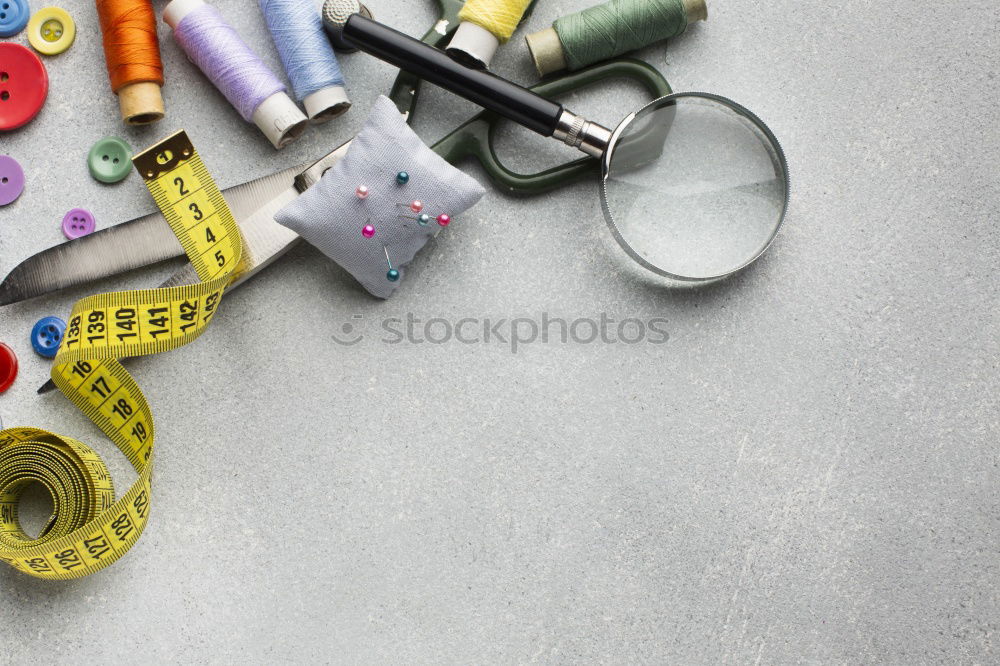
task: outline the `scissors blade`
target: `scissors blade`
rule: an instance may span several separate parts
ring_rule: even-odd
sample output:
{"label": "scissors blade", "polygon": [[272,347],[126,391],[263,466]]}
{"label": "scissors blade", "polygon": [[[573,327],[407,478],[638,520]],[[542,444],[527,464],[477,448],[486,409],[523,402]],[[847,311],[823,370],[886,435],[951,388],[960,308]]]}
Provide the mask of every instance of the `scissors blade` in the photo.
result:
{"label": "scissors blade", "polygon": [[[250,280],[290,250],[300,238],[297,234],[273,220],[278,211],[320,180],[325,173],[346,155],[352,143],[348,141],[295,177],[293,186],[285,188],[240,222],[244,248],[244,270],[230,286],[230,290]],[[188,263],[165,282],[161,287],[181,286],[196,283],[198,279],[193,267]]]}
{"label": "scissors blade", "polygon": [[[54,247],[37,254],[16,266],[0,285],[0,306],[6,305],[125,272],[184,255],[184,251],[161,214],[156,212]],[[245,219],[288,188],[304,167],[298,166],[224,190],[223,194],[237,220]]]}
{"label": "scissors blade", "polygon": [[[285,254],[300,238],[296,233],[274,221],[274,215],[283,207],[294,200],[300,192],[294,187],[290,187],[263,205],[252,215],[239,225],[243,236],[244,271],[229,285],[228,292],[245,282]],[[200,280],[192,264],[187,264],[162,283],[159,288],[166,288],[195,284]]]}
{"label": "scissors blade", "polygon": [[[297,234],[275,222],[273,217],[282,207],[296,198],[300,192],[294,187],[290,187],[264,204],[240,226],[244,242],[245,271],[227,288],[227,293],[255,275],[286,253],[300,238]],[[159,286],[162,288],[177,287],[198,283],[199,278],[193,266],[189,262]],[[47,394],[56,388],[55,383],[50,379],[38,389],[37,394]]]}
{"label": "scissors blade", "polygon": [[[274,221],[274,215],[282,208],[315,182],[323,173],[346,155],[351,142],[349,141],[299,176],[295,185],[285,189],[260,206],[240,224],[244,245],[244,270],[228,288],[227,292],[241,285],[264,270],[294,246],[301,239],[297,234]],[[161,284],[161,288],[181,286],[197,283],[199,279],[192,264],[187,264]],[[38,389],[38,394],[45,394],[57,388],[51,379]]]}
{"label": "scissors blade", "polygon": [[[350,140],[295,177],[294,185],[277,194],[240,222],[240,228],[243,236],[244,270],[230,285],[230,290],[250,280],[290,250],[300,238],[297,234],[274,221],[274,216],[281,209],[318,181],[326,172],[346,155],[351,144]],[[192,265],[186,264],[160,287],[182,286],[197,283],[198,277]]]}

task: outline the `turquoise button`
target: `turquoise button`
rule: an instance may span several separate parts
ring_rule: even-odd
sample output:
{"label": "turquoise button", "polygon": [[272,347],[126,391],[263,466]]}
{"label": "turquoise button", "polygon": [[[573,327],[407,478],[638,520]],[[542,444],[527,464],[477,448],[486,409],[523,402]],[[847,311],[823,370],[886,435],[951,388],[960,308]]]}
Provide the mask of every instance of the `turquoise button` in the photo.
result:
{"label": "turquoise button", "polygon": [[98,141],[91,149],[88,155],[88,167],[93,178],[104,183],[116,183],[127,177],[132,167],[131,161],[132,155],[130,146],[120,138],[114,137],[108,137]]}

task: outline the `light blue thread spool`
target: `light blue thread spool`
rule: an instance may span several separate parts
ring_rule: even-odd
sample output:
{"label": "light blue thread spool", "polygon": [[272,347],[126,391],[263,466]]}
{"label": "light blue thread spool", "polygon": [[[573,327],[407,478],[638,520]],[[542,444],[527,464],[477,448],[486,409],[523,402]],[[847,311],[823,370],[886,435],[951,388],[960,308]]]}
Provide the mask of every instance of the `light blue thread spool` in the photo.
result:
{"label": "light blue thread spool", "polygon": [[310,119],[316,123],[327,121],[345,112],[351,104],[346,92],[344,77],[331,45],[324,32],[321,17],[312,0],[260,0],[260,6],[297,100],[303,103]]}

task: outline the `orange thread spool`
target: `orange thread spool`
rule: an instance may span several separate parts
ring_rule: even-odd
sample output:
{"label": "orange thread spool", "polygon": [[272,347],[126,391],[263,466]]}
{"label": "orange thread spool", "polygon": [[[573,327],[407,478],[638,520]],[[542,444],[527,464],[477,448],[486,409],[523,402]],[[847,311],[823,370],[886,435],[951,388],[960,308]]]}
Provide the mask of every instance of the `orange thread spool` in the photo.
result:
{"label": "orange thread spool", "polygon": [[156,29],[156,18],[150,0],[95,0],[103,37],[105,56],[112,88],[118,97],[123,120],[129,125],[142,125],[158,121],[165,115],[161,91],[164,80]]}

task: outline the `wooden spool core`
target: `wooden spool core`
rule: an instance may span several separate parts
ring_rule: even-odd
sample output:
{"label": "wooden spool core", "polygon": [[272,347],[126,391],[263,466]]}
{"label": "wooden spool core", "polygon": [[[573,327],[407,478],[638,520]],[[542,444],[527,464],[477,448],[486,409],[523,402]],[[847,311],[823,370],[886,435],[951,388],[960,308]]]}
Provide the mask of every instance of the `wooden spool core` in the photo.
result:
{"label": "wooden spool core", "polygon": [[124,86],[118,94],[122,118],[127,125],[137,126],[151,124],[160,120],[166,115],[160,86],[153,82],[140,82]]}

